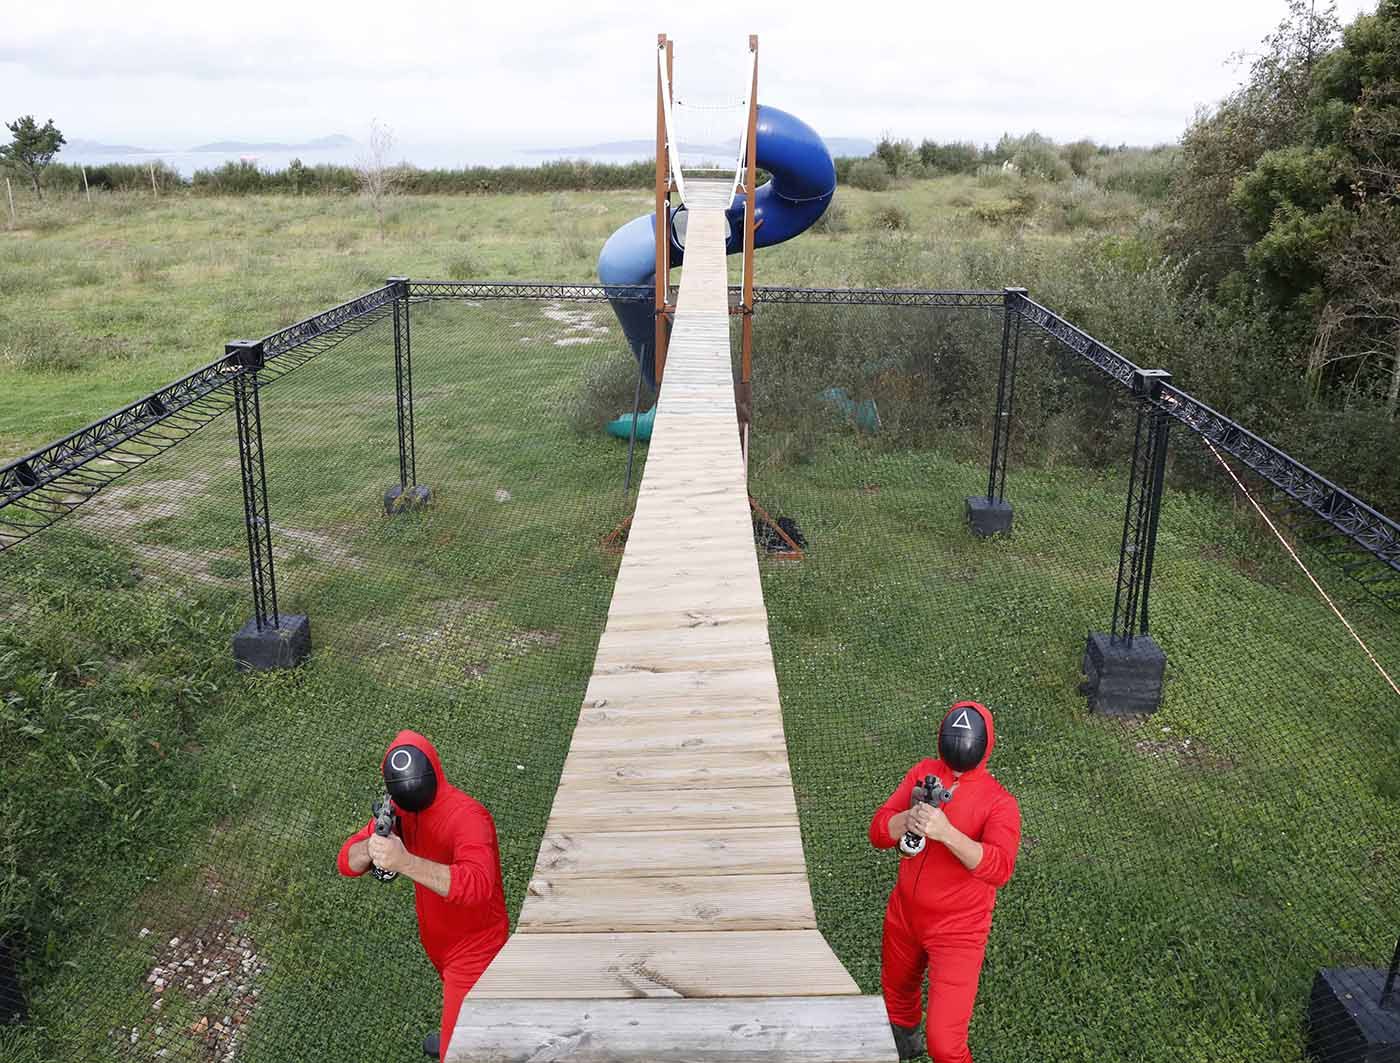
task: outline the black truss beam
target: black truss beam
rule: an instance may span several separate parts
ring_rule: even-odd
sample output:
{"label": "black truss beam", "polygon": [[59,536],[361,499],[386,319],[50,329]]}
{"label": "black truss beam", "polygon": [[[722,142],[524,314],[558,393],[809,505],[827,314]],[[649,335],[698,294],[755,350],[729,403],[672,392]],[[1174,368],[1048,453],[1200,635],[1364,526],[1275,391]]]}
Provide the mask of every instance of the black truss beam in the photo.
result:
{"label": "black truss beam", "polygon": [[1147,369],[1137,381],[1138,404],[1133,454],[1131,462],[1110,638],[1112,642],[1126,641],[1130,647],[1135,638],[1150,634],[1149,609],[1151,579],[1164,482],[1170,419],[1152,400],[1153,393],[1163,386],[1167,373]]}
{"label": "black truss beam", "polygon": [[[755,303],[817,305],[853,305],[908,306],[1003,310],[1005,293],[978,290],[957,291],[882,289],[804,288],[781,286],[759,286],[754,289]],[[411,281],[410,296],[416,299],[526,299],[599,301],[613,299],[647,301],[655,297],[651,286],[627,286],[583,284],[549,284],[525,282]],[[734,298],[742,289],[732,285],[729,292]]]}
{"label": "black truss beam", "polygon": [[[234,406],[231,382],[242,372],[226,356],[59,440],[0,468],[0,551],[62,518],[114,480],[194,433]],[[1165,384],[1155,401],[1166,413],[1232,455],[1289,499],[1382,564],[1386,571],[1361,582],[1384,585],[1400,574],[1400,525],[1182,390]],[[398,286],[386,285],[274,333],[260,341],[265,360],[259,374],[259,387],[266,387],[318,355],[393,313]],[[755,303],[798,305],[860,305],[1005,310],[1006,292],[770,287],[755,288]],[[408,287],[411,299],[651,300],[651,286],[453,281],[411,281]],[[1129,390],[1140,367],[1024,294],[1013,299],[1014,311]]]}
{"label": "black truss beam", "polygon": [[[227,355],[54,443],[0,468],[0,552],[68,515],[116,479],[192,435],[232,408],[235,400],[231,383],[247,370]],[[266,387],[386,316],[392,309],[395,290],[386,286],[296,323],[259,341],[264,354],[259,386]]]}
{"label": "black truss beam", "polygon": [[885,289],[807,288],[763,286],[754,288],[755,304],[849,305],[900,306],[963,309],[1004,310],[1005,292],[976,290],[956,291]]}
{"label": "black truss beam", "polygon": [[1396,573],[1400,573],[1400,525],[1229,418],[1172,385],[1162,386],[1157,402],[1164,411],[1225,452],[1238,459],[1282,495],[1355,543]]}
{"label": "black truss beam", "polygon": [[644,301],[655,298],[651,286],[627,286],[587,284],[563,284],[528,282],[490,282],[414,280],[409,282],[409,294],[411,299],[470,299],[475,300],[508,299],[569,300],[580,301],[605,301],[614,299]]}
{"label": "black truss beam", "polygon": [[395,372],[396,419],[399,453],[400,491],[405,492],[417,484],[415,433],[413,406],[409,280],[401,277],[389,279],[397,292],[393,307],[393,328]]}
{"label": "black truss beam", "polygon": [[346,326],[371,314],[391,307],[398,294],[397,285],[387,284],[379,288],[289,326],[265,337],[261,341],[266,362],[273,362],[280,355],[316,342],[334,333],[341,333]]}
{"label": "black truss beam", "polygon": [[246,533],[249,555],[255,630],[280,627],[271,533],[272,524],[269,512],[259,394],[260,390],[259,371],[265,363],[265,353],[258,341],[234,341],[226,347],[231,360],[242,366],[245,371],[234,379],[233,386]]}
{"label": "black truss beam", "polygon": [[[1375,593],[1377,582],[1383,589],[1376,595],[1389,603],[1400,602],[1400,594],[1389,594],[1393,581],[1400,580],[1400,525],[1241,425],[1171,384],[1162,384],[1151,401],[1163,411],[1224,452],[1231,454],[1288,500],[1369,556],[1364,567],[1384,566],[1382,571],[1365,579],[1352,571],[1352,577]],[[1129,391],[1142,370],[1129,360],[1034,301],[1023,297],[1018,308],[1021,315]]]}
{"label": "black truss beam", "polygon": [[1016,302],[1016,309],[1023,318],[1052,336],[1068,349],[1083,358],[1096,368],[1131,391],[1140,367],[1053,312],[1023,294]]}

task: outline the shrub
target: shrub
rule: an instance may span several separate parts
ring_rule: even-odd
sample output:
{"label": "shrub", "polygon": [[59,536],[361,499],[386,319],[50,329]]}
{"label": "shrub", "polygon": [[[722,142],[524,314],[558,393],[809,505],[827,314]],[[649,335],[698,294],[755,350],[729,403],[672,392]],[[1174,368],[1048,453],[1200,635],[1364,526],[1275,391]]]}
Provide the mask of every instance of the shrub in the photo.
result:
{"label": "shrub", "polygon": [[884,164],[877,159],[858,160],[850,167],[847,177],[847,183],[856,188],[871,191],[884,191],[890,187],[891,181],[889,172]]}
{"label": "shrub", "polygon": [[875,157],[882,162],[890,175],[894,177],[905,176],[912,170],[918,159],[911,140],[895,140],[887,133],[879,141],[875,150]]}
{"label": "shrub", "polygon": [[1150,148],[1119,148],[1096,155],[1090,162],[1089,175],[1097,184],[1109,191],[1130,193],[1153,203],[1160,203],[1166,200],[1182,163],[1181,149],[1175,146],[1166,145]]}
{"label": "shrub", "polygon": [[829,203],[824,213],[813,226],[813,231],[826,234],[838,234],[850,230],[850,219],[849,212],[844,202],[838,196]]}
{"label": "shrub", "polygon": [[930,174],[946,174],[971,173],[975,172],[981,158],[981,152],[975,144],[962,142],[939,144],[926,138],[919,146],[918,155],[923,166]]}
{"label": "shrub", "polygon": [[1065,145],[1061,149],[1061,156],[1069,166],[1074,176],[1083,177],[1087,175],[1092,161],[1099,149],[1091,140],[1084,139]]}
{"label": "shrub", "polygon": [[874,222],[877,227],[890,231],[899,231],[909,228],[911,220],[908,212],[897,204],[886,204],[877,208],[873,216]]}
{"label": "shrub", "polygon": [[[573,399],[571,417],[573,427],[582,435],[593,437],[608,423],[622,414],[631,412],[636,392],[638,368],[636,359],[629,354],[619,352],[592,365]],[[640,400],[640,411],[645,412],[655,402],[655,395],[643,385]]]}
{"label": "shrub", "polygon": [[1010,159],[1013,164],[1022,175],[1053,182],[1069,179],[1073,174],[1070,165],[1062,158],[1052,142],[1032,132],[1025,137]]}

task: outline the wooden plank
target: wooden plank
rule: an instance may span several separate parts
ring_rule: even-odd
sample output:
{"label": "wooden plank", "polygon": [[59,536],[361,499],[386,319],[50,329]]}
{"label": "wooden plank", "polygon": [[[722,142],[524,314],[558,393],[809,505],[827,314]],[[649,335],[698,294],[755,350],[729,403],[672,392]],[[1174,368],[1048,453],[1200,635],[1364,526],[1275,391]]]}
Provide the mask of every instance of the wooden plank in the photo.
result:
{"label": "wooden plank", "polygon": [[[517,926],[517,932],[727,931],[773,929],[796,930],[817,927],[805,873],[775,873],[654,877],[623,876],[607,878],[545,875],[539,873],[530,881]],[[651,843],[665,845],[664,832]]]}
{"label": "wooden plank", "polygon": [[896,1051],[881,999],[861,996],[699,1001],[551,1001],[549,1009],[524,1001],[478,1001],[474,993],[463,1003],[449,1047],[447,1061],[491,1060],[497,1063],[537,1063],[544,1060],[567,1060],[574,1063],[895,1063]]}
{"label": "wooden plank", "polygon": [[702,655],[726,654],[732,656],[748,657],[768,655],[771,667],[771,652],[767,624],[753,621],[723,623],[707,621],[703,614],[683,626],[658,626],[628,630],[606,629],[600,638],[597,651],[600,660],[651,659],[658,655],[693,658]]}
{"label": "wooden plank", "polygon": [[694,789],[780,785],[791,785],[786,751],[774,749],[711,753],[690,753],[661,757],[652,755],[628,756],[609,751],[571,752],[565,763],[560,782],[561,788],[632,790]]}
{"label": "wooden plank", "polygon": [[703,790],[645,791],[600,794],[580,793],[577,798],[561,791],[547,825],[549,832],[612,831],[638,831],[654,833],[659,845],[667,830],[732,828],[754,826],[796,826],[798,822],[794,798],[790,786],[758,788],[719,788]]}
{"label": "wooden plank", "polygon": [[591,998],[800,996],[857,994],[859,990],[818,931],[771,931],[710,933],[524,934],[512,936],[473,989],[470,999]]}
{"label": "wooden plank", "polygon": [[621,709],[608,707],[582,710],[577,724],[578,734],[598,727],[616,733],[626,729],[648,727],[674,733],[674,729],[705,721],[728,721],[731,726],[770,726],[781,722],[781,711],[775,700],[756,699],[752,702],[739,698],[709,699],[698,704],[655,706]]}
{"label": "wooden plank", "polygon": [[637,603],[634,607],[610,611],[605,631],[616,635],[635,631],[670,630],[694,631],[701,628],[724,628],[728,629],[758,627],[767,635],[767,616],[764,604],[758,595],[747,602],[720,601],[704,607],[689,605],[679,608],[674,607],[673,600]]}
{"label": "wooden plank", "polygon": [[756,667],[743,669],[674,670],[669,672],[598,675],[591,677],[586,693],[583,711],[604,710],[649,709],[664,706],[682,707],[728,703],[757,698],[765,704],[778,705],[778,689],[774,672],[769,668]]}
{"label": "wooden plank", "polygon": [[572,747],[580,751],[613,752],[631,755],[715,751],[785,750],[786,744],[780,720],[775,719],[768,725],[736,726],[732,721],[718,720],[698,721],[683,728],[666,727],[631,730],[621,729],[599,733],[594,729],[576,732]]}
{"label": "wooden plank", "polygon": [[650,877],[707,872],[718,875],[761,872],[805,873],[805,861],[799,832],[789,827],[751,827],[734,830],[693,830],[667,831],[661,841],[642,832],[574,832],[545,834],[534,871],[538,875],[546,874],[555,879],[568,876]]}

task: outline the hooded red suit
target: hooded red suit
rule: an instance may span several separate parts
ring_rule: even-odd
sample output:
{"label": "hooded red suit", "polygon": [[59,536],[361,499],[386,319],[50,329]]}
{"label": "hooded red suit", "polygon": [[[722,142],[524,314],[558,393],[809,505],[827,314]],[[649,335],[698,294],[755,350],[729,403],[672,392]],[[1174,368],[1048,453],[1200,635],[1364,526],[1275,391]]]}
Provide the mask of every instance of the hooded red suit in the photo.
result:
{"label": "hooded red suit", "polygon": [[[985,770],[995,742],[992,715],[983,705],[963,701],[949,711],[974,708],[986,723],[987,747],[980,763],[957,778],[952,800],[942,808],[951,825],[983,846],[982,859],[971,872],[941,843],[929,840],[919,855],[900,860],[897,881],[888,901],[883,936],[882,989],[890,1022],[906,1027],[917,1027],[922,1014],[921,988],[926,967],[929,972],[927,1039],[930,1057],[937,1063],[971,1063],[967,1035],[998,887],[1005,885],[1012,873],[1020,839],[1020,815],[1017,801]],[[884,850],[898,844],[889,834],[889,820],[910,808],[914,786],[931,773],[947,788],[955,783],[953,772],[942,760],[924,759],[912,767],[889,799],[875,812],[868,834],[873,845]]]}
{"label": "hooded red suit", "polygon": [[[439,782],[432,802],[418,814],[394,807],[400,818],[400,832],[405,848],[415,856],[450,866],[450,890],[446,898],[415,882],[415,901],[420,939],[426,954],[444,982],[440,1042],[442,1058],[446,1058],[448,1043],[463,999],[505,942],[509,934],[497,839],[493,820],[485,806],[447,782],[437,751],[429,740],[415,732],[404,729],[395,738],[388,749],[405,744],[414,745],[428,756]],[[346,840],[339,853],[338,866],[341,875],[356,876],[349,863],[349,847],[373,834],[374,821]]]}

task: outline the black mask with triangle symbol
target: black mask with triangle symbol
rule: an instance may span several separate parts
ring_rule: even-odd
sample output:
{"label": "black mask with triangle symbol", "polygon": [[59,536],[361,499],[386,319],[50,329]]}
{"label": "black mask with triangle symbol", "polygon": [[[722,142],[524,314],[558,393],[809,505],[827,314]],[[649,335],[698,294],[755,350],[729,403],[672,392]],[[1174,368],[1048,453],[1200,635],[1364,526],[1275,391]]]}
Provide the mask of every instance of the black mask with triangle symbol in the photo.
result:
{"label": "black mask with triangle symbol", "polygon": [[939,730],[938,747],[940,759],[955,771],[964,772],[976,767],[987,751],[987,729],[985,719],[974,706],[956,706],[945,718]]}

